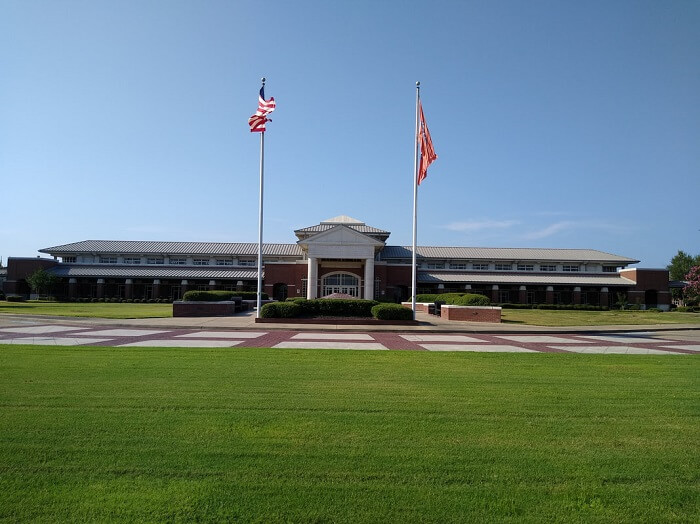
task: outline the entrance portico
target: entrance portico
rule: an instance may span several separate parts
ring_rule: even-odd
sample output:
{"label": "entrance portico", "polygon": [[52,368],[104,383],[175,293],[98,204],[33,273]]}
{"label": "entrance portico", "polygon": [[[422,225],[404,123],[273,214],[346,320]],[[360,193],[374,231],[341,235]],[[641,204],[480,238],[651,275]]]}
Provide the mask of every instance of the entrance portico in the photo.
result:
{"label": "entrance portico", "polygon": [[377,252],[385,246],[383,241],[349,227],[348,223],[354,226],[365,224],[349,217],[337,217],[321,224],[332,226],[318,233],[302,237],[297,243],[306,255],[308,265],[307,274],[307,298],[312,299],[332,293],[343,293],[360,298],[374,299],[374,262]]}

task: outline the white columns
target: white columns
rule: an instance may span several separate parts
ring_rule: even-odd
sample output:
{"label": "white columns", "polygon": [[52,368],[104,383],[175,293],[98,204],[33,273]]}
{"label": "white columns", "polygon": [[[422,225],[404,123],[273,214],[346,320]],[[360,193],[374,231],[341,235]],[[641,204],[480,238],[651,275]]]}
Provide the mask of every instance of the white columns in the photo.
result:
{"label": "white columns", "polygon": [[365,283],[364,288],[364,298],[368,300],[374,300],[374,258],[367,258],[365,261],[365,266],[364,279]]}
{"label": "white columns", "polygon": [[307,285],[307,299],[313,299],[317,298],[318,274],[318,262],[317,258],[313,257],[308,257]]}

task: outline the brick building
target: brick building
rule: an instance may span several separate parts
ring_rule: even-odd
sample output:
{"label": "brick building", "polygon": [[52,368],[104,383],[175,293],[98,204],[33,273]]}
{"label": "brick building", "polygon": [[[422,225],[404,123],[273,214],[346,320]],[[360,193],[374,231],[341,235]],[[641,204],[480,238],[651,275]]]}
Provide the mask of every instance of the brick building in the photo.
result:
{"label": "brick building", "polygon": [[[417,247],[417,292],[469,291],[486,295],[495,303],[544,303],[610,305],[618,300],[618,294],[624,294],[630,303],[668,309],[670,302],[667,270],[626,268],[637,260],[589,249],[476,248],[470,247]],[[39,250],[53,258],[9,258],[5,293],[29,294],[29,289],[24,278],[41,266],[61,278],[54,292],[58,296],[72,298],[179,298],[189,289],[252,290],[257,288],[257,243],[222,243],[88,240]],[[343,293],[363,298],[381,298],[399,301],[409,298],[411,288],[412,254],[410,247],[386,245],[390,233],[346,216],[340,216],[294,231],[298,242],[287,244],[265,244],[263,251],[264,291],[274,298],[300,297],[315,298],[334,293]]]}

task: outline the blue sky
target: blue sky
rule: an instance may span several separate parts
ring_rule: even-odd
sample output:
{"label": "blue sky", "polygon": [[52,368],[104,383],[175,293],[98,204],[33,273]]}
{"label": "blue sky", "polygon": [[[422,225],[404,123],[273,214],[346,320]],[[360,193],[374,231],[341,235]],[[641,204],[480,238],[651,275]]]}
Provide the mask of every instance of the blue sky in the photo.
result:
{"label": "blue sky", "polygon": [[0,256],[37,256],[37,249],[87,239],[257,242],[259,135],[248,132],[247,118],[255,111],[261,76],[267,77],[266,93],[278,102],[266,135],[264,241],[294,242],[292,231],[344,213],[392,232],[389,243],[411,245],[415,82],[419,80],[425,113],[438,156],[419,192],[418,245],[457,246],[593,248],[641,260],[641,267],[664,267],[679,249],[700,254],[700,2],[694,1],[351,1],[0,1]]}

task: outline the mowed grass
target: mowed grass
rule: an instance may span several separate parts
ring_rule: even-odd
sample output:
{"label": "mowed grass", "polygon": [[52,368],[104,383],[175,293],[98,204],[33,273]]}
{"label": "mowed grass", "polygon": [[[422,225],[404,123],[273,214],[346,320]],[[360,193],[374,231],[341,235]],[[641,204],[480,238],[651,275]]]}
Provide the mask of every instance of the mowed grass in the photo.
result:
{"label": "mowed grass", "polygon": [[669,324],[700,324],[700,313],[640,311],[617,310],[605,311],[557,310],[515,309],[502,309],[502,322],[531,325],[548,326],[584,326],[607,325],[646,325]]}
{"label": "mowed grass", "polygon": [[15,522],[138,521],[371,522],[698,522],[700,410],[698,360],[693,356],[657,356],[550,354],[483,354],[252,349],[78,348],[0,346],[0,520]]}
{"label": "mowed grass", "polygon": [[0,313],[54,316],[112,318],[120,319],[133,318],[157,318],[172,317],[173,304],[156,303],[69,303],[45,301],[10,302],[0,301]]}

